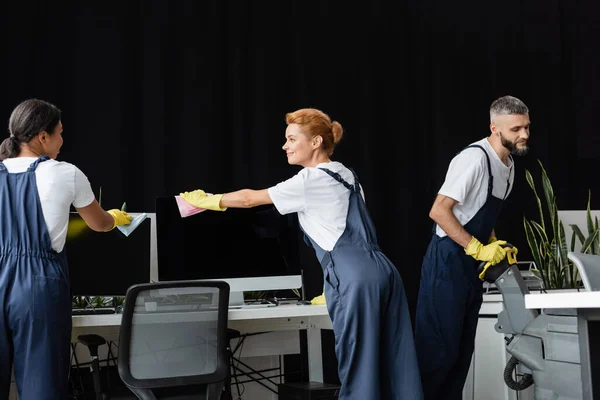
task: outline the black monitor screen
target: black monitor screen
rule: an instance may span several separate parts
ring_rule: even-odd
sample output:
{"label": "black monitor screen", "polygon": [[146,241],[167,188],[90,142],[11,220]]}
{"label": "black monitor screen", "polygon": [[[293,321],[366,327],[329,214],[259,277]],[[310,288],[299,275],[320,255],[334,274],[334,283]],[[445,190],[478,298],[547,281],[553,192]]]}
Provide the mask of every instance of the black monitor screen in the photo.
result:
{"label": "black monitor screen", "polygon": [[295,215],[281,216],[272,205],[245,209],[229,209],[223,212],[209,210],[184,218],[180,216],[175,197],[159,197],[156,202],[158,269],[159,281],[201,279],[219,279],[295,275],[300,275],[301,265],[304,257],[314,257],[314,251],[302,242],[302,234],[299,229]]}
{"label": "black monitor screen", "polygon": [[116,228],[109,232],[96,232],[90,229],[77,213],[70,213],[69,228],[65,248],[69,269],[72,296],[124,296],[130,286],[140,283],[149,283],[150,277],[151,220],[147,218],[127,237]]}

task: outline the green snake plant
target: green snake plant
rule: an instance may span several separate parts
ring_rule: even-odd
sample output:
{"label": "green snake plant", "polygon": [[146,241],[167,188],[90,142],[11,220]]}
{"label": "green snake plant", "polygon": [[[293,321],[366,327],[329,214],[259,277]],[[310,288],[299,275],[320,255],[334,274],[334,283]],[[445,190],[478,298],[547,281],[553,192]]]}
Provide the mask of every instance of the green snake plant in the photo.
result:
{"label": "green snake plant", "polygon": [[[523,218],[526,237],[536,267],[532,269],[532,273],[541,280],[544,289],[576,288],[581,286],[577,267],[566,257],[569,250],[562,221],[558,218],[558,208],[556,204],[556,197],[550,180],[540,160],[538,160],[542,174],[542,188],[546,207],[544,208],[535,186],[535,183],[530,171],[526,170],[526,179],[535,196],[539,215],[539,221]],[[591,254],[600,254],[600,242],[598,218],[592,219],[590,207],[591,192],[588,196],[587,211],[587,238],[577,225],[570,225],[573,231],[570,246],[570,251],[574,251],[576,240],[582,245],[580,252]]]}

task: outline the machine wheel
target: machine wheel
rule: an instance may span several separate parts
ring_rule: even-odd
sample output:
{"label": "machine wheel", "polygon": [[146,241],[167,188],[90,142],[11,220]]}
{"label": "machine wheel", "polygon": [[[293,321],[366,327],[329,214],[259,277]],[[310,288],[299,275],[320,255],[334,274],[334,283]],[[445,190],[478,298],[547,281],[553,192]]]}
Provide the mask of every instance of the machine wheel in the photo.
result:
{"label": "machine wheel", "polygon": [[505,366],[504,373],[504,380],[507,386],[511,389],[516,391],[520,391],[526,389],[534,383],[533,378],[531,374],[524,374],[523,378],[518,381],[513,379],[513,371],[515,371],[517,366],[519,362],[513,355]]}

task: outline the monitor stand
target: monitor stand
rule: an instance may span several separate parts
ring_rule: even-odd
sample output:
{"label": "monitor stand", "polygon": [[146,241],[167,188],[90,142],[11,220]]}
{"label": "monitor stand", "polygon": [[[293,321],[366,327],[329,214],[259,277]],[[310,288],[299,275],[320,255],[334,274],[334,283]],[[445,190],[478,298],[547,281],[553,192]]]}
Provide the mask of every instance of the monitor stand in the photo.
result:
{"label": "monitor stand", "polygon": [[244,292],[240,292],[234,291],[235,292],[230,292],[229,301],[229,308],[241,308],[245,306],[244,296]]}
{"label": "monitor stand", "polygon": [[302,285],[301,290],[301,299],[298,300],[297,305],[310,305],[312,304],[310,300],[306,300],[305,294],[305,290],[304,279],[303,270],[301,270],[301,281]]}

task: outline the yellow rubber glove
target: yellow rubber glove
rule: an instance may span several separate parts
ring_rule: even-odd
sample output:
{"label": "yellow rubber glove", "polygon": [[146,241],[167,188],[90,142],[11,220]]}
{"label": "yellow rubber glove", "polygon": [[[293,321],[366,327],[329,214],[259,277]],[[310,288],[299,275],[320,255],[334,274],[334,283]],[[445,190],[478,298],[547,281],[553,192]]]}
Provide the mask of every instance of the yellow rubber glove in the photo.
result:
{"label": "yellow rubber glove", "polygon": [[468,245],[465,250],[466,254],[471,255],[475,260],[490,262],[492,266],[498,263],[503,260],[506,255],[506,250],[502,246],[508,243],[503,240],[498,240],[492,243],[485,246],[474,237],[473,238]]}
{"label": "yellow rubber glove", "polygon": [[320,294],[322,295],[317,296],[311,300],[311,304],[316,305],[325,305],[326,303],[326,301],[324,293]]}
{"label": "yellow rubber glove", "polygon": [[[517,263],[516,255],[518,254],[518,249],[515,247],[509,248],[511,247],[507,247],[505,250],[506,252],[506,256],[510,266]],[[480,280],[484,280],[487,269],[493,265],[489,262],[487,262],[484,266],[482,271],[479,275]]]}
{"label": "yellow rubber glove", "polygon": [[133,217],[129,215],[125,212],[117,209],[112,209],[107,211],[113,218],[114,219],[114,223],[112,227],[109,231],[113,229],[117,226],[124,225],[129,225]]}
{"label": "yellow rubber glove", "polygon": [[196,207],[216,211],[225,211],[228,207],[221,207],[220,204],[221,199],[223,196],[222,194],[212,195],[208,195],[202,190],[196,190],[191,192],[186,192],[180,193],[180,197],[190,204]]}
{"label": "yellow rubber glove", "polygon": [[496,242],[498,240],[495,236],[490,236],[488,240],[488,244],[489,244]]}

